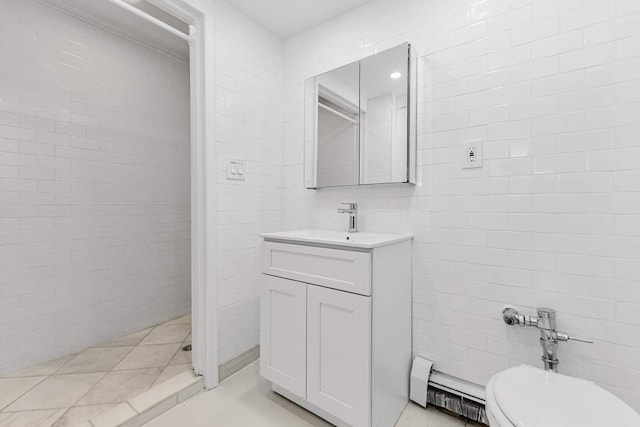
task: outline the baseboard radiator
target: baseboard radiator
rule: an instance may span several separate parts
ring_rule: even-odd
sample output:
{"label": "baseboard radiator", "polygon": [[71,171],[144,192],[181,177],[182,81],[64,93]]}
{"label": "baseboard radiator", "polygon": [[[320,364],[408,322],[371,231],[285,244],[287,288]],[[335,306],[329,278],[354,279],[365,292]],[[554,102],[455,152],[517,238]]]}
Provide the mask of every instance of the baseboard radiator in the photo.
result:
{"label": "baseboard radiator", "polygon": [[415,358],[411,374],[411,400],[425,407],[430,404],[471,421],[488,425],[485,407],[485,392],[484,388],[476,384],[431,369],[432,363],[420,358]]}

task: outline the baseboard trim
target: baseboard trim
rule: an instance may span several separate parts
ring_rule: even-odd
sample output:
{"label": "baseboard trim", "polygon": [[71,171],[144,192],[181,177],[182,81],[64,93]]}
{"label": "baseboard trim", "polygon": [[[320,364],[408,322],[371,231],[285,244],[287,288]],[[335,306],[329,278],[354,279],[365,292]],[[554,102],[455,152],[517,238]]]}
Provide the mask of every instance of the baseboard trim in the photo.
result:
{"label": "baseboard trim", "polygon": [[258,359],[260,355],[260,346],[256,346],[225,363],[219,366],[219,381],[222,381],[249,365]]}

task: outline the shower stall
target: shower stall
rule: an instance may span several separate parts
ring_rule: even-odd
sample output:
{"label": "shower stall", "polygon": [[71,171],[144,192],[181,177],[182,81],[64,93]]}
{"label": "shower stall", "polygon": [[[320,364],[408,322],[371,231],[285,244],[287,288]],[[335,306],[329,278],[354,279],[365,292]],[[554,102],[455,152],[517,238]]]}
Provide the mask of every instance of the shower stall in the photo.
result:
{"label": "shower stall", "polygon": [[[104,400],[69,399],[49,407],[39,405],[35,398],[64,380],[73,379],[77,390],[118,385],[140,392],[181,370],[191,370],[191,357],[187,350],[191,342],[191,207],[192,169],[190,98],[189,25],[147,2],[55,0],[4,0],[0,17],[0,258],[0,421],[6,413],[73,408],[77,404],[88,408],[64,416],[94,414],[124,399],[123,395]],[[56,393],[66,394],[65,384]],[[131,385],[132,376],[140,381]]]}

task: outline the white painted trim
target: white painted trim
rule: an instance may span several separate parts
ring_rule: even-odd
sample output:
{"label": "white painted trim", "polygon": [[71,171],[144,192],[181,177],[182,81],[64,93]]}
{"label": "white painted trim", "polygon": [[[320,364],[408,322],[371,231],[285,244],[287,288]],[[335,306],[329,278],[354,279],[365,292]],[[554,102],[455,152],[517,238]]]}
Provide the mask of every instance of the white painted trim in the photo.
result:
{"label": "white painted trim", "polygon": [[172,34],[184,40],[189,41],[189,35],[185,34],[162,21],[131,5],[123,0],[107,0],[117,6],[128,11],[133,14],[147,21]]}
{"label": "white painted trim", "polygon": [[150,2],[186,22],[190,25],[191,131],[191,268],[193,348],[192,357],[195,372],[204,376],[205,386],[208,390],[215,387],[219,384],[218,367],[218,338],[216,260],[216,218],[215,143],[214,18],[213,3],[207,0],[150,0]]}

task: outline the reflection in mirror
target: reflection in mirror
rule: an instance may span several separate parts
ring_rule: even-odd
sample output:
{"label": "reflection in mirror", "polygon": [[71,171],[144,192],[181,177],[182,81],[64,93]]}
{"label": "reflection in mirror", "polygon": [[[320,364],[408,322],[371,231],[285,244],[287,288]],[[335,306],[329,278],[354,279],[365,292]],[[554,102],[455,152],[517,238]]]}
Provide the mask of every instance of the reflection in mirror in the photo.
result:
{"label": "reflection in mirror", "polygon": [[317,145],[316,150],[317,162],[316,181],[318,187],[353,185],[358,185],[359,133],[359,101],[358,97],[359,77],[359,63],[354,63],[321,75],[316,78],[317,116]]}
{"label": "reflection in mirror", "polygon": [[407,181],[407,158],[408,114],[407,110],[408,90],[408,45],[402,45],[361,60],[360,97],[361,130],[360,147],[360,184],[369,184]]}

